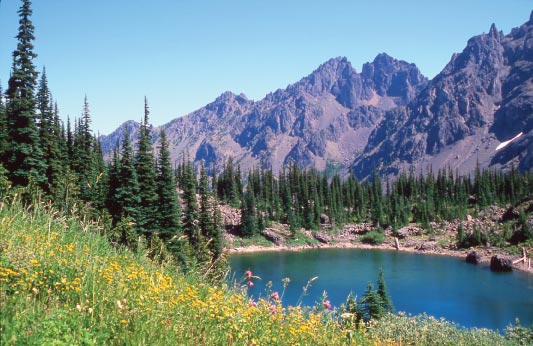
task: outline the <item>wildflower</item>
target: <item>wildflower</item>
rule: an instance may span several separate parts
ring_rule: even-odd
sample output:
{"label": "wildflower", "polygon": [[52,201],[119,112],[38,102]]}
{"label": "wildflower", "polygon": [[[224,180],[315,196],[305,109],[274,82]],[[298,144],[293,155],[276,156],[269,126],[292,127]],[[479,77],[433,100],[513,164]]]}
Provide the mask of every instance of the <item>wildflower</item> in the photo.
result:
{"label": "wildflower", "polygon": [[277,313],[276,306],[277,305],[271,305],[270,308],[269,308],[272,313],[275,314]]}
{"label": "wildflower", "polygon": [[123,324],[127,324],[127,321],[124,319],[122,319],[121,322]]}
{"label": "wildflower", "polygon": [[248,302],[248,305],[251,307],[256,307],[257,305],[257,303],[252,299],[251,298]]}
{"label": "wildflower", "polygon": [[279,301],[279,293],[276,291],[272,293],[271,296],[272,299],[277,301],[278,299]]}
{"label": "wildflower", "polygon": [[326,300],[322,302],[322,305],[324,309],[329,310],[331,307],[332,306],[329,300]]}
{"label": "wildflower", "polygon": [[255,284],[251,281],[248,281],[248,284],[246,284],[250,287],[253,287],[254,285]]}
{"label": "wildflower", "polygon": [[252,278],[252,274],[251,270],[246,270],[245,273],[246,278],[249,280]]}

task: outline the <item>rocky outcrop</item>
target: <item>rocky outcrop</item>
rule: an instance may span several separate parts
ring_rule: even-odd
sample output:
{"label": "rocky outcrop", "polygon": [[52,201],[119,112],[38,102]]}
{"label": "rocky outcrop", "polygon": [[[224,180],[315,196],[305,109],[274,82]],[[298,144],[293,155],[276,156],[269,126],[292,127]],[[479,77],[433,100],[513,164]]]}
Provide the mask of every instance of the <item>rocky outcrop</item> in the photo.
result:
{"label": "rocky outcrop", "polygon": [[533,23],[531,20],[520,27],[513,30],[506,36],[493,24],[488,32],[470,39],[462,52],[454,55],[445,68],[415,98],[409,105],[388,112],[369,138],[369,142],[361,156],[354,161],[354,169],[362,178],[370,175],[374,167],[386,174],[394,174],[403,169],[432,164],[434,169],[448,167],[456,168],[463,172],[470,172],[478,162],[485,166],[491,165],[505,167],[513,163],[524,171],[532,168],[531,138],[526,136],[500,152],[496,152],[497,145],[512,138],[521,132],[528,133],[533,129]]}
{"label": "rocky outcrop", "polygon": [[326,233],[321,231],[316,231],[318,232],[313,233],[313,237],[321,243],[325,244],[329,244],[332,240],[332,237]]}
{"label": "rocky outcrop", "polygon": [[513,270],[513,267],[512,260],[509,258],[498,255],[496,255],[491,257],[490,264],[490,269],[491,271],[500,272],[509,272]]}
{"label": "rocky outcrop", "polygon": [[470,251],[467,255],[465,261],[468,263],[473,264],[477,264],[481,263],[482,257],[478,252],[474,251]]}

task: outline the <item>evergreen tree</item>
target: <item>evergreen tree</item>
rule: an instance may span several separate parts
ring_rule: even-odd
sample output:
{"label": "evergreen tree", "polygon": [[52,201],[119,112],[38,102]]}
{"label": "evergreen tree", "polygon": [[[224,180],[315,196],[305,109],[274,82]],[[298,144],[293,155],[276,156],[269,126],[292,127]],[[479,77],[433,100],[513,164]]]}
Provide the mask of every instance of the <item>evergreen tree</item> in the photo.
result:
{"label": "evergreen tree", "polygon": [[126,130],[122,144],[120,163],[118,174],[118,186],[116,189],[115,196],[118,207],[119,218],[123,220],[127,218],[136,224],[139,213],[139,191],[140,191],[135,170],[133,154],[129,136],[129,134]]}
{"label": "evergreen tree", "polygon": [[40,143],[42,148],[43,157],[47,167],[46,175],[48,183],[44,190],[49,193],[56,200],[62,197],[61,178],[63,174],[63,169],[59,144],[62,139],[56,128],[57,124],[55,122],[57,107],[54,107],[47,81],[46,69],[43,68],[37,94],[37,107],[40,113],[39,130]]}
{"label": "evergreen tree", "polygon": [[157,222],[160,236],[173,256],[183,264],[185,261],[185,254],[181,240],[181,234],[180,222],[181,210],[171,165],[168,144],[163,128],[160,133],[160,142],[157,168],[157,191],[158,199]]}
{"label": "evergreen tree", "polygon": [[144,112],[144,119],[141,124],[138,149],[135,162],[138,181],[140,188],[140,192],[139,196],[140,202],[140,211],[137,222],[139,231],[143,233],[149,239],[155,227],[157,215],[157,205],[158,201],[156,179],[155,162],[152,147],[152,137],[148,120],[149,112],[148,104],[145,97]]}
{"label": "evergreen tree", "polygon": [[221,252],[219,248],[221,244],[220,243],[219,235],[216,234],[217,231],[215,223],[216,220],[214,212],[214,208],[211,202],[212,198],[209,187],[209,179],[206,170],[202,163],[200,174],[199,190],[200,200],[199,225],[202,236],[207,242],[207,247],[210,253],[211,258],[217,258]]}
{"label": "evergreen tree", "polygon": [[250,189],[247,189],[243,196],[243,200],[241,208],[241,222],[240,231],[243,237],[250,237],[254,235],[258,230],[256,211],[255,199],[253,193]]}
{"label": "evergreen tree", "polygon": [[36,122],[35,108],[36,104],[34,89],[37,83],[37,73],[32,60],[37,56],[33,51],[34,27],[30,19],[32,13],[30,0],[24,0],[19,12],[19,31],[16,37],[18,41],[17,47],[13,54],[13,64],[6,94],[7,136],[8,147],[4,154],[3,162],[5,162],[9,178],[15,185],[27,186],[31,179],[41,186],[45,185],[47,181],[45,173],[46,165],[43,159]]}
{"label": "evergreen tree", "polygon": [[8,126],[6,110],[4,102],[4,94],[2,86],[0,80],[0,159],[4,158],[5,153],[7,149],[8,141]]}
{"label": "evergreen tree", "polygon": [[196,189],[197,187],[196,176],[193,164],[189,160],[184,168],[183,189],[183,197],[184,208],[182,225],[184,234],[187,235],[190,244],[195,255],[201,255],[201,250],[202,238],[198,223],[198,208],[196,196]]}
{"label": "evergreen tree", "polygon": [[383,276],[383,272],[380,270],[378,278],[378,287],[377,292],[381,299],[383,309],[389,312],[393,312],[394,310],[392,302],[388,293],[384,277]]}
{"label": "evergreen tree", "polygon": [[372,319],[378,319],[382,317],[386,312],[383,307],[383,303],[381,298],[379,294],[373,287],[372,283],[368,283],[367,289],[364,294],[358,307],[359,307],[360,314],[365,321],[368,321]]}

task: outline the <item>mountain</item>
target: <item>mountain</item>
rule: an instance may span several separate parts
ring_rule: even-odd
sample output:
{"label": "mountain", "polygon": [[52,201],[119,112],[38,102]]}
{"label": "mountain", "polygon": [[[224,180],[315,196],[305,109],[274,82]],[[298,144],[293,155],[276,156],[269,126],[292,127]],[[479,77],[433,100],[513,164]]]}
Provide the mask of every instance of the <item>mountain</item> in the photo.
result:
{"label": "mountain", "polygon": [[[177,160],[187,157],[210,166],[214,164],[220,167],[225,159],[232,157],[244,170],[262,164],[277,171],[290,162],[295,162],[303,167],[315,167],[321,170],[339,166],[349,166],[366,145],[369,134],[380,121],[387,110],[407,104],[424,88],[428,81],[413,64],[397,60],[385,54],[379,54],[373,62],[364,65],[361,73],[356,72],[348,60],[342,57],[329,60],[308,76],[298,82],[269,94],[262,100],[255,102],[247,99],[245,95],[237,95],[230,92],[224,93],[211,103],[188,115],[178,118],[163,126],[171,145],[172,159]],[[138,123],[127,122],[113,133],[100,138],[104,152],[108,154],[116,144],[118,138],[122,137],[126,127],[134,140],[138,130]]]}
{"label": "mountain", "polygon": [[[394,174],[409,168],[426,169],[429,164],[435,169],[449,167],[465,173],[470,171],[478,164],[483,167],[508,167],[513,164],[523,170],[532,169],[533,159],[533,11],[530,20],[506,36],[492,25],[488,33],[471,38],[462,52],[454,55],[447,65],[407,106],[396,108],[386,113],[382,121],[371,134],[362,155],[355,160],[353,168],[361,177],[368,176],[374,168],[384,173]],[[515,137],[516,139],[498,149],[498,145]],[[516,137],[520,132],[525,135]]]}
{"label": "mountain", "polygon": [[[246,96],[226,92],[205,107],[162,126],[167,133],[173,160],[188,158],[219,167],[230,157],[245,171],[252,167],[262,165],[277,171],[293,161],[302,167],[314,167],[320,170],[347,172],[352,169],[359,178],[369,177],[373,170],[392,176],[405,169],[426,170],[431,165],[434,170],[448,167],[466,174],[477,166],[509,168],[512,164],[524,171],[533,168],[533,11],[529,21],[505,35],[493,24],[488,32],[471,38],[462,52],[454,55],[442,71],[432,81],[425,78],[414,64],[395,59],[382,52],[372,62],[364,64],[359,74],[345,57],[339,57],[327,61],[306,77],[284,89],[280,89],[257,101],[248,100]],[[126,130],[135,139],[139,125],[128,121],[113,133],[100,138],[105,153],[109,153]]]}

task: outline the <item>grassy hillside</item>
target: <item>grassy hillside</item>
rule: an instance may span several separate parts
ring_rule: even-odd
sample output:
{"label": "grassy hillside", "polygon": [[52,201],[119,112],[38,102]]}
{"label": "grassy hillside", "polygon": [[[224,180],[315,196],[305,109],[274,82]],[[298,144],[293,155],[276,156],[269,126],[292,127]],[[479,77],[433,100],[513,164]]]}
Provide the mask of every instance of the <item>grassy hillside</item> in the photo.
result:
{"label": "grassy hillside", "polygon": [[[297,307],[283,309],[279,302],[263,299],[253,306],[245,295],[227,287],[204,284],[198,274],[182,275],[171,268],[152,263],[140,254],[135,255],[127,251],[117,251],[98,232],[98,226],[58,215],[37,206],[25,210],[19,206],[0,206],[0,311],[0,344],[7,345],[256,345],[331,345],[348,343],[347,332],[325,311],[312,313]],[[350,335],[359,339],[358,344],[368,344],[364,339],[364,335],[357,332]]]}

